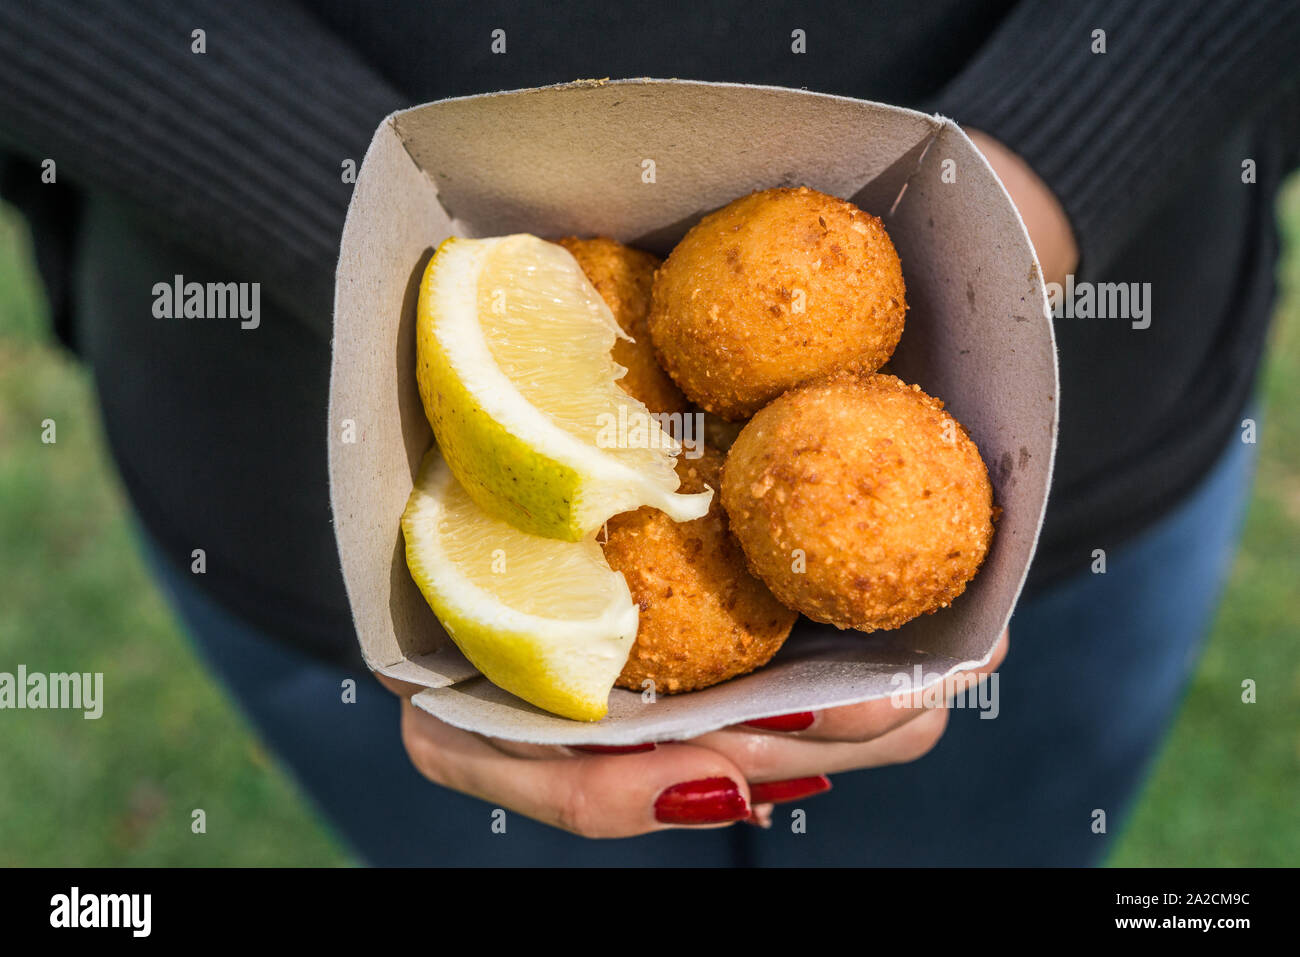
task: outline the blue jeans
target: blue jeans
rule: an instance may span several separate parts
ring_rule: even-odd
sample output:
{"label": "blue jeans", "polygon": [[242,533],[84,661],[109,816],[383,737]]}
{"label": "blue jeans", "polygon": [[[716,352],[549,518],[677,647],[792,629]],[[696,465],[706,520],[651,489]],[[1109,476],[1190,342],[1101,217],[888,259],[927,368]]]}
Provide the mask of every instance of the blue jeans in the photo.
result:
{"label": "blue jeans", "polygon": [[[228,612],[154,551],[149,555],[158,579],[205,660],[334,828],[365,862],[383,865],[1033,865],[1095,864],[1107,852],[1175,711],[1200,652],[1237,542],[1253,471],[1254,447],[1234,440],[1202,484],[1170,514],[1125,548],[1109,555],[1106,574],[1088,572],[1090,554],[1080,555],[1081,573],[1021,603],[1011,624],[1012,646],[999,675],[1000,714],[983,721],[975,709],[955,709],[943,740],[929,755],[912,764],[836,775],[832,792],[800,803],[807,815],[806,833],[792,833],[789,814],[779,805],[771,831],[742,826],[706,831],[670,831],[618,841],[588,841],[511,814],[505,834],[494,834],[489,804],[439,788],[416,774],[400,743],[398,701],[359,666],[348,669],[322,663],[288,648]],[[356,703],[342,702],[342,682],[356,679]],[[1093,833],[1095,810],[1106,811],[1107,833]]]}

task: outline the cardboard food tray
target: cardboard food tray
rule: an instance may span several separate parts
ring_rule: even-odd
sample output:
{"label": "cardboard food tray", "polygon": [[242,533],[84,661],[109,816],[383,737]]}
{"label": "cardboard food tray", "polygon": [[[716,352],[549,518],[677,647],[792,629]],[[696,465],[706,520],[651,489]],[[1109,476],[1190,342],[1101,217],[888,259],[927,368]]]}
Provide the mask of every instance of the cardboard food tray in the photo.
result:
{"label": "cardboard food tray", "polygon": [[[591,81],[433,102],[390,115],[377,128],[354,187],[337,268],[329,427],[329,470],[336,535],[348,596],[365,661],[380,673],[425,686],[415,704],[455,726],[506,739],[551,744],[625,744],[683,738],[758,717],[830,707],[888,696],[920,665],[927,686],[958,669],[987,661],[1014,608],[1039,535],[1054,460],[1058,382],[1053,334],[1041,272],[1019,215],[983,156],[951,120],[864,101],[781,88],[668,80]],[[1001,515],[985,566],[953,606],[891,631],[865,635],[801,620],[775,661],[757,672],[702,691],[645,701],[640,693],[614,689],[607,718],[597,723],[578,722],[543,712],[481,678],[447,637],[407,572],[399,522],[422,455],[433,441],[415,384],[415,308],[419,279],[435,246],[448,235],[483,236],[528,232],[545,237],[607,235],[663,255],[701,216],[754,189],[803,184],[847,199],[883,218],[902,259],[910,311],[891,370],[942,399],[970,432],[987,463]]]}

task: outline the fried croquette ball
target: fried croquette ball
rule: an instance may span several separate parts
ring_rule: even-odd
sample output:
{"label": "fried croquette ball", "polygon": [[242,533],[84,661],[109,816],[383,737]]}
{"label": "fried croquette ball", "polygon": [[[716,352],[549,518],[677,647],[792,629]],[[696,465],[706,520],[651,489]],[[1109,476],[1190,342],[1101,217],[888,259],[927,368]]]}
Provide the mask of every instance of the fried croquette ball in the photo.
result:
{"label": "fried croquette ball", "polygon": [[[610,567],[623,573],[641,613],[638,634],[617,686],[642,691],[648,678],[659,693],[675,693],[701,689],[751,671],[767,663],[785,641],[798,615],[780,604],[762,583],[749,574],[716,496],[707,516],[678,524],[659,511],[646,508],[612,517],[608,523],[604,552]],[[682,492],[698,492],[709,486],[717,490],[723,455],[707,447],[699,459],[679,458],[677,466]]]}
{"label": "fried croquette ball", "polygon": [[880,220],[846,201],[803,187],[770,189],[743,197],[699,221],[674,249],[655,275],[649,328],[660,362],[691,401],[729,420],[745,419],[789,388],[846,367],[872,373],[888,360],[902,335],[906,307],[904,283],[898,255]]}
{"label": "fried croquette ball", "polygon": [[721,500],[751,569],[782,602],[816,621],[867,631],[896,628],[915,617],[947,606],[964,591],[986,556],[993,533],[992,492],[985,464],[965,429],[943,409],[943,402],[890,375],[841,373],[786,393],[754,416],[729,451],[722,477]]}
{"label": "fried croquette ball", "polygon": [[661,369],[654,355],[646,321],[649,310],[653,277],[660,260],[652,254],[626,246],[610,238],[581,239],[576,237],[566,237],[555,241],[573,255],[589,280],[610,308],[620,328],[634,340],[617,339],[612,351],[613,359],[628,370],[619,383],[623,390],[646,405],[651,412],[685,412],[689,404],[669,376]]}

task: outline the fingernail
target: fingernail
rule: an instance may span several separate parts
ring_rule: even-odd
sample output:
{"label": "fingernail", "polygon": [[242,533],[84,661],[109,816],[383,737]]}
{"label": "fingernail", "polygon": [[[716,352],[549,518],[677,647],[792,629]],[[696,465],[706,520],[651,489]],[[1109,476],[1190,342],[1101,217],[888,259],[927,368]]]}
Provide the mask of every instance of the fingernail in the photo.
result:
{"label": "fingernail", "polygon": [[796,800],[828,791],[832,786],[830,779],[824,775],[813,776],[772,782],[750,783],[751,799],[754,803],[780,803]]}
{"label": "fingernail", "polygon": [[767,830],[772,827],[772,804],[760,805],[756,804],[745,822],[750,825],[762,829]]}
{"label": "fingernail", "polygon": [[805,730],[813,724],[816,715],[812,712],[799,712],[795,713],[764,718],[743,722],[747,726],[764,730],[791,732]]}
{"label": "fingernail", "polygon": [[660,823],[690,825],[723,823],[742,820],[749,816],[750,810],[736,782],[724,777],[715,777],[677,784],[664,790],[655,801],[655,817]]}
{"label": "fingernail", "polygon": [[603,746],[599,745],[579,746],[570,746],[572,750],[595,754],[621,754],[640,753],[655,750],[656,744],[652,742],[625,746]]}

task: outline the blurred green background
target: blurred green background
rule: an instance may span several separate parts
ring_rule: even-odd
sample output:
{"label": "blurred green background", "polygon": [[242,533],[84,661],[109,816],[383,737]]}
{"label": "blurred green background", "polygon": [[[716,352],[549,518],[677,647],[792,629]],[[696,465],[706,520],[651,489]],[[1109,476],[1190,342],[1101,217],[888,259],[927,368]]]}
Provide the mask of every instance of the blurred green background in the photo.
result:
{"label": "blurred green background", "polygon": [[[45,711],[35,720],[0,711],[0,865],[325,865],[352,862],[289,779],[261,748],[236,710],[201,666],[152,583],[137,551],[122,491],[107,456],[88,373],[52,342],[44,302],[34,279],[25,226],[11,210],[0,205],[0,671],[107,671],[113,675],[112,699],[132,702],[90,722],[74,711]],[[1260,437],[1261,466],[1243,543],[1210,643],[1170,739],[1110,862],[1117,865],[1295,865],[1300,858],[1296,811],[1300,788],[1300,379],[1300,179],[1295,179],[1280,203],[1287,252],[1280,271],[1282,295],[1263,381],[1266,412]],[[1241,703],[1241,681],[1256,679],[1258,704]],[[192,834],[190,814],[198,807],[206,812],[207,833]],[[57,422],[57,444],[41,443],[41,421]]]}

